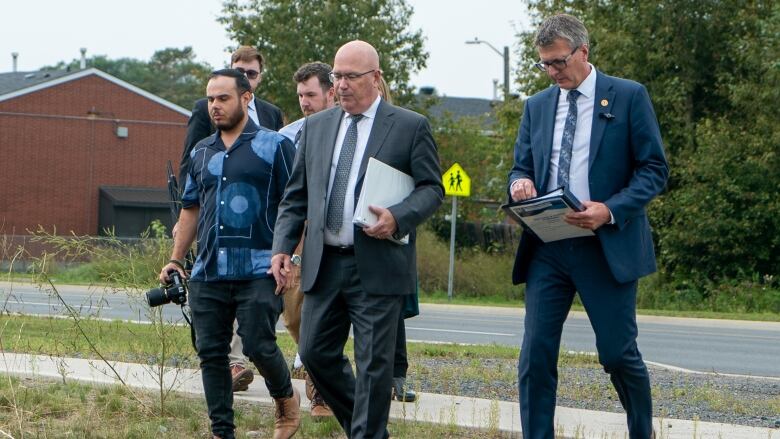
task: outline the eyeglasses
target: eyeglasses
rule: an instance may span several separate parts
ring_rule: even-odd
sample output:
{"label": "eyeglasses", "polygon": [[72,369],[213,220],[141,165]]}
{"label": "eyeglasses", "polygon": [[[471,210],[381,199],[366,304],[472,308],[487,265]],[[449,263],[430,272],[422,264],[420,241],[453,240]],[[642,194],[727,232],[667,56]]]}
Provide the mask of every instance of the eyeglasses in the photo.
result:
{"label": "eyeglasses", "polygon": [[376,69],[374,69],[361,73],[339,73],[333,72],[329,73],[329,78],[331,82],[335,84],[345,78],[348,82],[350,82],[356,79],[365,75],[376,71]]}
{"label": "eyeglasses", "polygon": [[260,74],[260,72],[255,70],[249,69],[245,69],[240,67],[236,67],[235,70],[237,70],[243,74],[249,79],[256,79]]}
{"label": "eyeglasses", "polygon": [[573,55],[581,47],[576,47],[569,55],[562,59],[557,59],[549,61],[540,61],[534,64],[534,67],[542,71],[547,71],[550,67],[554,67],[555,69],[560,71],[567,67],[567,63]]}

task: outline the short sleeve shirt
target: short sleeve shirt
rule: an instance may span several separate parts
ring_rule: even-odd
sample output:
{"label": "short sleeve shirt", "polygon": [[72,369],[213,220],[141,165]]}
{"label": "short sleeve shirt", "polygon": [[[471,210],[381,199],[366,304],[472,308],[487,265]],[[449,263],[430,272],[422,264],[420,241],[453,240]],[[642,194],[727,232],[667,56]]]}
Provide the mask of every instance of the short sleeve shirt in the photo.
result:
{"label": "short sleeve shirt", "polygon": [[182,200],[182,208],[200,207],[197,229],[197,256],[190,278],[196,281],[247,280],[268,277],[274,226],[279,204],[290,176],[295,152],[292,142],[283,135],[257,126],[250,118],[242,133],[229,151],[220,138],[220,131],[200,141],[190,153],[191,163]]}

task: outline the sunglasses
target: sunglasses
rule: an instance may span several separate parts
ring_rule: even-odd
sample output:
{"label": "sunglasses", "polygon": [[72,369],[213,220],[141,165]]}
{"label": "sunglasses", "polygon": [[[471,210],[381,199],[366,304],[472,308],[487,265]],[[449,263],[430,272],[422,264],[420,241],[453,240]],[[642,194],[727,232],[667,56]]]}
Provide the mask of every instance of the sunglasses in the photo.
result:
{"label": "sunglasses", "polygon": [[243,74],[249,79],[255,79],[261,74],[258,71],[250,69],[249,70],[239,67],[235,68],[235,70],[237,70]]}

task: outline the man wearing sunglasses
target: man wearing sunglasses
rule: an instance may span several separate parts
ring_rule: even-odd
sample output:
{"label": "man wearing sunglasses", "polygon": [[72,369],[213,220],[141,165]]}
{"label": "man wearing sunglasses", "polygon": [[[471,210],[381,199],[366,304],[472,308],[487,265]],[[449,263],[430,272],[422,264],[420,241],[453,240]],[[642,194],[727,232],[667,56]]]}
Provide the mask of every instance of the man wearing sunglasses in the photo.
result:
{"label": "man wearing sunglasses", "polygon": [[[281,110],[272,104],[253,95],[261,81],[264,62],[264,58],[255,48],[247,46],[241,46],[231,55],[231,68],[238,70],[244,74],[248,80],[253,96],[248,105],[248,116],[257,126],[277,131],[283,127],[283,118]],[[183,188],[186,182],[186,176],[190,166],[192,149],[198,142],[214,133],[216,129],[209,115],[207,98],[203,98],[196,102],[188,123],[183,154],[181,159],[179,171],[179,184]],[[247,362],[242,352],[243,346],[240,338],[235,332],[231,343],[230,366],[233,379],[233,391],[240,391],[247,390],[254,377],[251,369],[247,368]]]}
{"label": "man wearing sunglasses", "polygon": [[565,185],[583,204],[585,211],[569,213],[564,220],[574,226],[592,230],[596,235],[544,243],[528,232],[523,232],[512,275],[514,284],[525,283],[525,328],[518,368],[520,409],[523,437],[529,439],[552,439],[554,435],[554,418],[557,382],[557,364],[562,329],[574,297],[578,293],[594,329],[599,360],[609,375],[627,415],[628,432],[631,439],[653,438],[651,393],[648,372],[637,346],[636,295],[638,279],[656,270],[652,239],[645,207],[665,186],[668,170],[657,120],[646,88],[635,82],[605,75],[588,62],[589,47],[587,30],[579,20],[569,15],[562,14],[550,17],[541,24],[534,42],[541,60],[534,66],[547,74],[556,85],[534,95],[526,101],[514,153],[514,165],[509,175],[508,193],[512,200],[528,199]]}
{"label": "man wearing sunglasses", "polygon": [[[210,135],[216,131],[208,115],[207,100],[203,98],[196,101],[188,123],[183,154],[181,160],[179,175],[179,182],[182,187],[185,183],[182,179],[186,174],[190,161],[190,153],[197,142]],[[264,65],[264,58],[255,48],[247,46],[240,46],[231,56],[231,67],[244,73],[249,81],[253,94],[255,94],[261,81]],[[275,131],[280,130],[284,125],[282,112],[277,106],[255,96],[250,102],[248,111],[250,119],[257,125]]]}

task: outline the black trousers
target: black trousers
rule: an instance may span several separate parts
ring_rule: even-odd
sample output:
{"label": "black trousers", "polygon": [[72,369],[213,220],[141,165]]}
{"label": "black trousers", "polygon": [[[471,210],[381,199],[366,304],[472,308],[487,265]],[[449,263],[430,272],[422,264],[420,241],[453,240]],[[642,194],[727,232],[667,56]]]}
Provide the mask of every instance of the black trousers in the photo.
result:
{"label": "black trousers", "polygon": [[192,313],[192,321],[196,334],[196,341],[207,405],[213,434],[226,439],[234,437],[234,421],[232,383],[228,357],[235,319],[238,323],[237,331],[243,342],[243,354],[255,364],[263,377],[270,394],[274,398],[291,396],[293,392],[289,372],[284,358],[276,342],[275,326],[282,309],[282,297],[274,295],[275,283],[272,277],[247,281],[211,282],[190,282],[189,302]]}
{"label": "black trousers", "polygon": [[[311,291],[306,293],[302,311],[301,337],[299,347],[301,358],[315,385],[331,408],[347,436],[352,439],[382,439],[388,437],[387,426],[390,407],[394,352],[402,299],[401,295],[376,295],[368,294],[362,290],[354,256],[325,253],[320,267],[318,279]],[[355,359],[357,375],[353,374],[351,365],[343,351],[348,338],[351,325],[353,330]],[[389,292],[393,285],[388,285]]]}
{"label": "black trousers", "polygon": [[403,313],[399,313],[399,318],[396,339],[396,343],[394,355],[393,374],[393,378],[406,378],[408,367],[408,359],[406,341],[405,323],[404,320]]}

